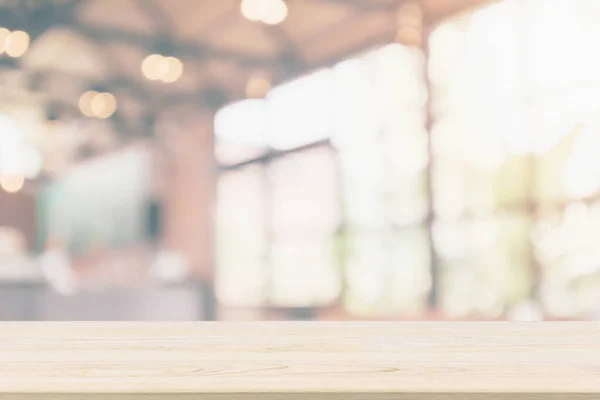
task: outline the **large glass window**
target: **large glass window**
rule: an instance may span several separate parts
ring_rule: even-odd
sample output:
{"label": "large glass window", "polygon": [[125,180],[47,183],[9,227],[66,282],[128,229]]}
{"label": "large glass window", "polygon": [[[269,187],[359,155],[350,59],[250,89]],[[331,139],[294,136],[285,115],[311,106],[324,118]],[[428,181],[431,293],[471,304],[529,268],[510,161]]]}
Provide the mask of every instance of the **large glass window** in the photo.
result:
{"label": "large glass window", "polygon": [[[427,163],[427,136],[423,128],[426,92],[422,77],[422,53],[398,45],[389,45],[273,89],[264,100],[246,100],[227,107],[216,116],[217,154],[224,148],[251,147],[259,153],[235,160],[220,158],[224,168],[219,181],[219,218],[218,295],[221,302],[242,307],[257,304],[288,307],[340,304],[353,312],[367,315],[419,310],[424,305],[429,283],[429,248],[423,222],[428,212],[424,169]],[[244,244],[238,238],[245,226],[249,226]],[[253,177],[242,182],[228,183],[247,175],[252,170]],[[251,224],[246,218],[256,218]]]}
{"label": "large glass window", "polygon": [[[600,56],[592,50],[600,38],[600,6],[597,0],[503,0],[446,19],[431,28],[427,57],[419,50],[392,43],[273,89],[264,100],[248,100],[224,108],[217,117],[218,155],[220,148],[252,149],[235,161],[220,159],[226,170],[220,177],[220,188],[230,179],[254,171],[252,196],[231,192],[231,200],[219,199],[220,228],[242,229],[247,213],[260,216],[247,233],[249,251],[218,259],[223,288],[241,285],[259,296],[239,297],[239,301],[276,305],[322,305],[334,302],[355,315],[410,315],[423,311],[433,298],[437,310],[450,317],[501,317],[526,301],[536,301],[550,317],[581,317],[589,313],[600,292],[600,264],[594,244],[600,188],[600,117]],[[237,234],[230,233],[222,240],[233,241]],[[224,275],[236,268],[245,269],[238,274]],[[437,296],[428,296],[434,281]],[[236,276],[252,276],[242,282]],[[230,190],[242,190],[237,183]],[[221,293],[224,302],[231,296]]]}
{"label": "large glass window", "polygon": [[216,289],[221,301],[229,305],[252,306],[264,304],[266,297],[266,285],[268,276],[267,257],[267,233],[265,224],[266,198],[264,188],[264,167],[260,165],[252,165],[236,170],[222,173],[218,179],[217,198],[218,203],[217,218],[217,269]]}
{"label": "large glass window", "polygon": [[[538,300],[548,316],[577,317],[591,311],[590,294],[593,286],[573,283],[598,267],[586,238],[593,241],[594,211],[587,204],[598,196],[600,188],[599,164],[593,155],[600,147],[600,133],[596,111],[599,105],[600,59],[591,49],[599,37],[600,28],[590,21],[600,16],[600,8],[594,0],[506,0],[468,14],[453,18],[436,27],[430,38],[431,58],[429,66],[435,123],[432,133],[434,208],[440,220],[436,225],[436,244],[442,260],[443,297],[442,306],[448,312],[464,313],[476,307],[496,310],[532,296]],[[569,239],[571,247],[565,248],[565,233],[575,226],[580,234]],[[485,298],[458,295],[468,289],[485,293]]]}

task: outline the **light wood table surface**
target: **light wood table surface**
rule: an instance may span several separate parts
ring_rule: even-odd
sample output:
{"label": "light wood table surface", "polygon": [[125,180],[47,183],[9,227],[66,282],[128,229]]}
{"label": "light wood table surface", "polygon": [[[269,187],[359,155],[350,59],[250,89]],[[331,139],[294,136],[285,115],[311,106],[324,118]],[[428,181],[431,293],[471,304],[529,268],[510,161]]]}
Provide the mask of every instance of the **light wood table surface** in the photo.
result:
{"label": "light wood table surface", "polygon": [[323,322],[201,323],[14,323],[0,323],[0,400],[68,399],[86,400],[145,399],[203,400],[230,399],[255,400],[291,399],[372,400],[399,399],[404,400],[557,399],[600,399],[600,323],[594,323],[339,323]]}

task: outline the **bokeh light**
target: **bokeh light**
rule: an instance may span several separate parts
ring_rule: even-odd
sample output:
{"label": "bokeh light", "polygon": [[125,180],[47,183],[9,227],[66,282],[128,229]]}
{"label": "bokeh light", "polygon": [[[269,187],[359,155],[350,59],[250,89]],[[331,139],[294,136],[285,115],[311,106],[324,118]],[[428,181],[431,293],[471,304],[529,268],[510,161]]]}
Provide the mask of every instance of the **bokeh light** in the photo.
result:
{"label": "bokeh light", "polygon": [[149,80],[156,81],[157,79],[166,83],[171,83],[177,81],[182,76],[183,70],[183,63],[177,58],[172,56],[166,57],[159,54],[151,54],[144,59],[142,63],[141,68],[143,75]]}
{"label": "bokeh light", "polygon": [[2,173],[4,174],[0,174],[0,187],[5,191],[9,193],[17,193],[23,188],[25,179],[23,175],[13,174],[6,174]]}
{"label": "bokeh light", "polygon": [[172,57],[167,57],[162,60],[166,63],[166,71],[162,74],[161,78],[163,82],[170,83],[177,81],[182,75],[183,71],[183,64],[178,58]]}
{"label": "bokeh light", "polygon": [[280,0],[274,0],[269,6],[266,11],[263,15],[262,21],[266,24],[271,25],[276,25],[282,23],[286,19],[288,12],[287,6],[284,1]]}
{"label": "bokeh light", "polygon": [[243,16],[247,19],[251,21],[260,21],[262,14],[262,8],[265,3],[261,0],[242,0],[241,5],[241,11]]}
{"label": "bokeh light", "polygon": [[38,176],[42,167],[43,159],[42,155],[39,149],[30,144],[21,126],[12,117],[5,115],[0,115],[0,173],[10,177],[13,176],[22,176],[28,179],[33,179]]}
{"label": "bokeh light", "polygon": [[409,46],[418,46],[421,42],[421,32],[419,29],[412,27],[404,27],[397,30],[396,40],[400,43]]}
{"label": "bokeh light", "polygon": [[143,61],[141,67],[142,72],[145,77],[150,80],[158,80],[160,76],[159,71],[159,66],[164,57],[159,54],[151,54],[146,57]]}
{"label": "bokeh light", "polygon": [[21,157],[21,165],[24,177],[28,179],[35,179],[40,173],[43,166],[43,157],[41,153],[37,148],[33,147],[26,147],[22,149],[20,157]]}
{"label": "bokeh light", "polygon": [[95,115],[91,107],[92,100],[98,95],[98,92],[94,91],[86,91],[80,98],[79,103],[79,107],[82,114],[88,117],[91,117],[96,116]]}
{"label": "bokeh light", "polygon": [[283,0],[243,0],[241,4],[241,11],[243,16],[250,21],[260,21],[269,25],[274,25],[282,23],[287,18],[288,12],[288,8],[286,4]]}
{"label": "bokeh light", "polygon": [[5,40],[5,44],[4,49],[7,55],[11,57],[16,58],[20,57],[25,54],[29,47],[30,41],[30,37],[26,32],[22,31],[12,31]]}
{"label": "bokeh light", "polygon": [[7,39],[10,34],[10,31],[7,29],[3,27],[0,27],[0,54],[3,54],[5,51]]}
{"label": "bokeh light", "polygon": [[397,12],[397,29],[396,40],[400,43],[407,46],[416,46],[420,45],[422,38],[422,19],[423,17],[421,7],[417,1],[409,1],[402,3]]}
{"label": "bokeh light", "polygon": [[79,101],[79,107],[83,115],[90,117],[108,118],[116,111],[117,103],[115,96],[110,93],[99,93],[95,91],[88,91],[82,95]]}
{"label": "bokeh light", "polygon": [[111,116],[116,110],[117,104],[115,96],[109,93],[98,93],[92,100],[90,106],[92,111],[96,117],[101,118],[107,118]]}
{"label": "bokeh light", "polygon": [[255,75],[250,78],[247,83],[246,88],[246,97],[251,98],[264,98],[271,89],[271,84],[269,80],[264,76],[259,75]]}

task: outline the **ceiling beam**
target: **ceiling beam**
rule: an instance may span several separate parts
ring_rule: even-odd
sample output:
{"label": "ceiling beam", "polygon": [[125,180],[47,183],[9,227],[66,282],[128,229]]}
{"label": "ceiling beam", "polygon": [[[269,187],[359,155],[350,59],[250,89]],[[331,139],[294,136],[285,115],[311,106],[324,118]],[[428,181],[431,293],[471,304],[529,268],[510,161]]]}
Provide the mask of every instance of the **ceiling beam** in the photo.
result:
{"label": "ceiling beam", "polygon": [[[5,5],[0,5],[0,26],[4,26],[10,29],[22,29],[28,32],[33,40],[40,36],[49,29],[53,27],[64,27],[99,42],[116,41],[130,44],[145,48],[149,53],[156,52],[156,45],[168,45],[176,56],[204,60],[210,58],[228,60],[247,68],[264,68],[278,63],[277,58],[266,58],[229,50],[214,47],[209,44],[196,41],[173,40],[168,33],[163,31],[155,35],[145,35],[126,30],[107,27],[95,27],[79,22],[75,16],[75,11],[81,4],[85,5],[85,0],[66,0],[59,5],[53,3],[40,0],[35,7],[25,10],[18,7],[9,7]],[[160,10],[147,4],[144,8],[144,12],[150,13],[156,18],[162,14]],[[165,19],[161,19],[161,26],[169,22]],[[140,1],[145,4],[147,0]]]}
{"label": "ceiling beam", "polygon": [[[387,43],[394,38],[396,26],[392,23],[382,31],[380,35],[351,48],[315,63],[308,63],[303,60],[299,51],[287,37],[279,37],[280,46],[289,49],[277,57],[265,58],[223,49],[218,49],[200,42],[174,40],[166,33],[149,36],[119,29],[94,27],[85,25],[75,19],[74,11],[84,0],[66,0],[62,5],[49,7],[50,2],[44,2],[26,15],[28,24],[22,28],[28,30],[34,39],[54,26],[64,26],[100,44],[113,42],[128,43],[145,49],[150,53],[159,45],[166,42],[173,46],[174,56],[203,60],[217,59],[228,60],[249,70],[262,69],[270,71],[273,76],[273,83],[277,84],[319,68],[330,66],[341,59],[347,54],[361,51],[368,46]],[[223,88],[213,87],[196,91],[184,92],[154,92],[125,76],[116,76],[100,81],[81,76],[77,78],[69,74],[70,79],[79,79],[87,86],[102,86],[112,91],[124,90],[144,104],[147,112],[154,112],[174,104],[189,103],[216,107],[234,99],[232,94],[226,92]],[[319,0],[317,1],[352,5],[358,10],[377,12],[383,10],[393,11],[403,0],[388,2],[373,2],[366,0]],[[463,9],[483,4],[487,0],[449,0],[444,3],[451,4],[443,10],[435,9],[438,16],[459,12]],[[28,71],[39,87],[43,79],[49,79],[62,72],[48,71]],[[23,22],[23,13],[17,19],[10,7],[8,13],[0,12],[0,27],[4,21],[13,20]],[[0,60],[0,64],[14,68],[22,68],[17,61],[4,59]],[[421,0],[423,5],[433,14],[435,0]],[[0,11],[6,11],[6,6],[0,6]],[[273,33],[281,33],[277,27]],[[327,35],[326,31],[319,34]]]}
{"label": "ceiling beam", "polygon": [[[318,0],[319,2],[326,3],[337,4],[341,5],[350,6],[355,9],[359,11],[376,11],[374,10],[386,11],[395,10],[400,3],[407,0],[397,0],[389,2],[380,2],[365,0]],[[298,1],[303,1],[301,0],[295,0]]]}
{"label": "ceiling beam", "polygon": [[[0,25],[11,30],[24,30],[29,34],[31,39],[34,40],[45,32],[45,31],[53,26],[67,23],[73,19],[73,10],[81,4],[85,0],[65,0],[58,4],[48,1],[43,1],[39,1],[30,3],[22,2],[11,3],[0,5]],[[25,4],[31,4],[26,7]]]}
{"label": "ceiling beam", "polygon": [[169,38],[161,35],[153,35],[149,36],[128,31],[109,28],[100,28],[88,26],[74,21],[70,26],[74,31],[99,42],[120,42],[138,46],[145,49],[150,53],[156,52],[156,48],[157,44],[161,44],[168,43],[172,48],[174,54],[178,57],[205,60],[212,58],[227,60],[232,61],[244,67],[249,67],[254,68],[267,66],[277,62],[276,58],[265,58],[228,50],[215,48],[199,42],[181,41],[171,42]]}
{"label": "ceiling beam", "polygon": [[437,24],[445,19],[462,12],[480,7],[501,1],[502,0],[447,0],[443,1],[435,0],[420,0],[424,13],[426,21],[431,25]]}
{"label": "ceiling beam", "polygon": [[172,21],[168,18],[162,10],[156,0],[136,0],[136,3],[141,11],[156,25],[157,25],[158,29],[162,34],[169,35],[173,27]]}

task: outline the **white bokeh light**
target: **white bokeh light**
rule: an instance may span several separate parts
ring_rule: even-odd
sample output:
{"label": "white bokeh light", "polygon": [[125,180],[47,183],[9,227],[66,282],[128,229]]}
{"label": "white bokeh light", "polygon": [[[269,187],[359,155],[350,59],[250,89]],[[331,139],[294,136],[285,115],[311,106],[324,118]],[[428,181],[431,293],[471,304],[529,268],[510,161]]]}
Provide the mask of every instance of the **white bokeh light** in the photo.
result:
{"label": "white bokeh light", "polygon": [[15,121],[11,118],[5,115],[0,115],[0,173],[18,175],[23,176],[28,179],[33,179],[37,177],[42,169],[43,159],[42,155],[38,149],[28,144],[25,140],[23,133]]}
{"label": "white bokeh light", "polygon": [[242,0],[240,8],[243,16],[250,21],[259,21],[269,25],[276,25],[282,23],[287,18],[288,10],[286,3],[282,0]]}

